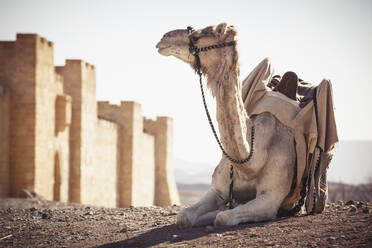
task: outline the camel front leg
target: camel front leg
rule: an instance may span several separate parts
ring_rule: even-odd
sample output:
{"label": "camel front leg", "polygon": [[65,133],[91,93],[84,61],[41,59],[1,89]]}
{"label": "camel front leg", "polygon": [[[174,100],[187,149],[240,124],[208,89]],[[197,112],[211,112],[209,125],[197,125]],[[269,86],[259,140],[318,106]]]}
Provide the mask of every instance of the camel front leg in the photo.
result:
{"label": "camel front leg", "polygon": [[191,206],[180,211],[177,217],[177,223],[176,223],[179,228],[189,228],[195,225],[203,225],[212,224],[214,219],[218,212],[218,208],[224,204],[223,200],[218,194],[214,188],[210,188],[205,194],[198,202]]}
{"label": "camel front leg", "polygon": [[256,198],[246,203],[247,204],[240,205],[233,209],[223,211],[217,214],[216,218],[213,224],[218,227],[223,226],[233,226],[245,222],[254,222],[270,220],[275,218],[280,205],[275,197],[271,197],[266,195],[261,195]]}

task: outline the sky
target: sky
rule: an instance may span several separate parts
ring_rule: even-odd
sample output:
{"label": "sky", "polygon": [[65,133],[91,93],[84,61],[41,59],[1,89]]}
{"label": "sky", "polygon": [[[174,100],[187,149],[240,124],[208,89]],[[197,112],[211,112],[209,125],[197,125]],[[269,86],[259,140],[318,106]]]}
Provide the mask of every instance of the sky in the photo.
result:
{"label": "sky", "polygon": [[[238,31],[238,43],[240,54],[241,77],[242,81],[264,57],[271,57],[276,73],[281,74],[290,70],[296,72],[304,80],[318,84],[324,78],[330,78],[333,84],[336,119],[340,140],[372,140],[372,118],[369,101],[372,90],[372,1],[367,0],[303,1],[264,0],[250,1],[189,0],[185,1],[149,1],[139,0],[133,1],[93,0],[79,1],[75,0],[53,1],[1,0],[0,5],[0,40],[15,40],[16,33],[36,33],[55,43],[54,58],[56,65],[64,65],[66,59],[82,59],[96,66],[97,74],[97,99],[119,103],[124,100],[136,101],[142,104],[143,114],[148,117],[169,116],[174,117],[174,158],[205,164],[213,168],[220,159],[221,154],[210,130],[202,105],[197,77],[189,66],[172,57],[164,57],[157,53],[155,45],[165,33],[171,30],[191,26],[197,29],[224,22],[235,26]],[[214,117],[215,102],[209,95],[208,103]]]}

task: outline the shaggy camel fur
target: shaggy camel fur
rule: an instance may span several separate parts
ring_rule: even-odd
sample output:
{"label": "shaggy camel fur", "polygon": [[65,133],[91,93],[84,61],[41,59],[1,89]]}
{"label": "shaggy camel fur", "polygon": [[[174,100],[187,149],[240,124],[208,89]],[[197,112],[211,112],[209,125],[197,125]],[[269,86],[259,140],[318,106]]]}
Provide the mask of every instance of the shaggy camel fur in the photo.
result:
{"label": "shaggy camel fur", "polygon": [[[251,126],[254,125],[255,133],[254,152],[251,160],[243,164],[233,164],[234,172],[234,188],[233,193],[237,206],[232,209],[227,209],[225,205],[228,198],[230,181],[229,172],[231,163],[227,158],[223,157],[217,166],[213,174],[211,187],[205,195],[196,204],[184,209],[178,214],[177,225],[182,228],[200,225],[214,224],[216,226],[231,226],[244,222],[269,220],[275,218],[282,203],[290,191],[295,171],[296,154],[294,137],[290,129],[284,125],[274,116],[268,112],[249,117],[243,103],[242,96],[242,87],[239,77],[238,50],[236,45],[206,51],[199,54],[203,73],[206,77],[208,86],[216,100],[218,126],[222,144],[229,155],[236,159],[245,159],[250,153]],[[157,45],[159,53],[165,56],[173,56],[194,67],[194,57],[189,50],[189,38],[198,48],[235,40],[237,33],[234,27],[222,23],[216,26],[211,26],[190,33],[186,30],[176,30],[166,33]],[[271,63],[267,59],[262,63]]]}

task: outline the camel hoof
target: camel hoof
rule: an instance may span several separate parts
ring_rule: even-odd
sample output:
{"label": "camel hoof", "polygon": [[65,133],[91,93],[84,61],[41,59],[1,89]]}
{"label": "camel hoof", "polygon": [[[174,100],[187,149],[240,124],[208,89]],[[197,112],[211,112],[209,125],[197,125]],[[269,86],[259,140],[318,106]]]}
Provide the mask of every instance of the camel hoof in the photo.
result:
{"label": "camel hoof", "polygon": [[181,211],[177,216],[177,220],[176,225],[177,225],[179,229],[184,229],[191,228],[192,226],[192,224],[188,217],[187,213],[185,211]]}
{"label": "camel hoof", "polygon": [[233,225],[229,223],[230,218],[227,213],[223,212],[222,212],[218,214],[215,219],[214,223],[215,227],[219,227],[229,226]]}

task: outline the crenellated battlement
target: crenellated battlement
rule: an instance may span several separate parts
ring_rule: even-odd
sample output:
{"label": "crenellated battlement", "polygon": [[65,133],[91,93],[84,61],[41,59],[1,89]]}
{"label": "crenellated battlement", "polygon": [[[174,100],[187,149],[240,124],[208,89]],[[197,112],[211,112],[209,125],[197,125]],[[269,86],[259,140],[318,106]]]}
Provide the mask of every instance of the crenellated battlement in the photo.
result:
{"label": "crenellated battlement", "polygon": [[95,70],[95,66],[87,62],[85,62],[85,67],[88,69],[96,71]]}
{"label": "crenellated battlement", "polygon": [[65,67],[74,66],[81,66],[81,68],[83,68],[87,70],[95,71],[95,66],[83,60],[79,59],[66,59],[65,62]]}
{"label": "crenellated battlement", "polygon": [[100,106],[109,108],[119,110],[120,108],[120,106],[116,104],[111,104],[110,101],[99,101],[96,103]]}
{"label": "crenellated battlement", "polygon": [[49,41],[45,38],[38,35],[39,34],[27,33],[18,33],[16,37],[17,41],[30,41],[32,40],[42,45],[48,46],[48,47],[52,48],[54,47],[54,43],[50,41]]}
{"label": "crenellated battlement", "polygon": [[[66,59],[64,65],[54,66],[54,43],[36,34],[17,34],[17,41],[0,41],[0,82],[9,87],[0,87],[0,197],[17,197],[20,189],[27,189],[36,192],[49,200],[78,202],[109,207],[120,207],[180,204],[173,174],[169,173],[172,159],[172,129],[167,117],[158,117],[155,121],[142,116],[142,104],[131,101],[123,101],[118,104],[112,104],[108,101],[96,101],[96,71],[94,65],[79,59]],[[10,115],[12,119],[12,128],[10,128]]]}

